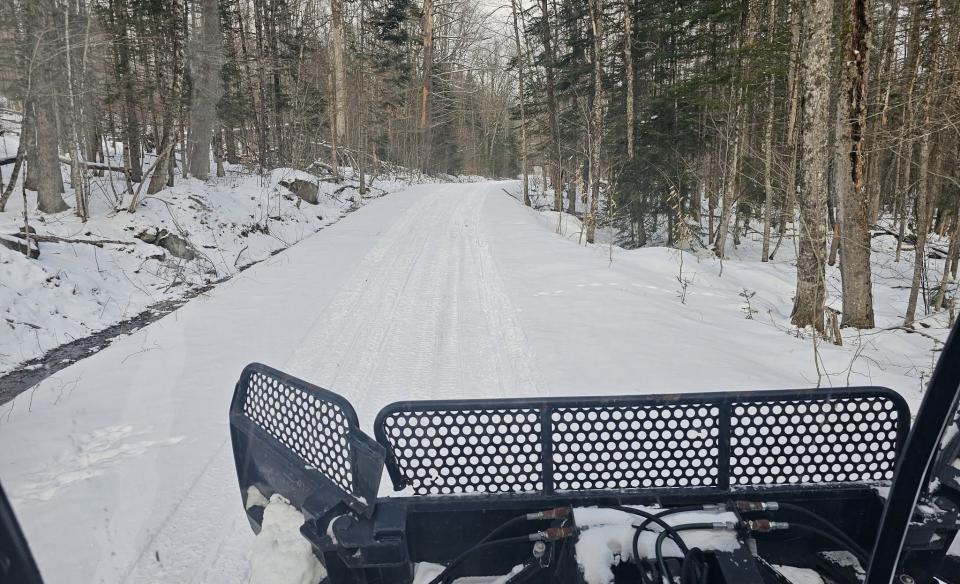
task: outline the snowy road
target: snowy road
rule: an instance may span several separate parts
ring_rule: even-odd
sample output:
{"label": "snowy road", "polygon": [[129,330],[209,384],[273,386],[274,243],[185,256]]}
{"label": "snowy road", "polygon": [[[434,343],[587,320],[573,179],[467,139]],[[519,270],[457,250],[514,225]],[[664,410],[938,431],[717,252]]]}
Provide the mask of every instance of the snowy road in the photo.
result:
{"label": "snowy road", "polygon": [[487,196],[506,197],[488,185],[429,185],[381,200],[281,255],[250,270],[166,318],[57,375],[16,400],[0,416],[0,477],[12,497],[48,582],[244,582],[252,537],[241,509],[233,471],[226,414],[233,383],[244,364],[257,359],[345,393],[367,419],[389,401],[407,398],[493,396],[537,392],[535,366],[480,221]]}
{"label": "snowy road", "polygon": [[[0,409],[0,478],[11,497],[49,583],[121,582],[244,583],[252,537],[240,505],[231,458],[227,413],[234,382],[245,364],[255,360],[286,370],[345,395],[355,404],[365,428],[382,405],[400,399],[609,393],[810,386],[816,381],[809,344],[773,323],[786,320],[794,273],[789,266],[727,263],[720,279],[717,262],[687,259],[684,276],[693,280],[685,305],[678,300],[677,254],[664,249],[618,252],[612,265],[605,246],[585,248],[556,234],[550,219],[523,207],[502,192],[505,183],[424,185],[378,200],[291,249],[243,273],[172,314],[59,373]],[[822,347],[824,366],[838,372],[850,367],[853,383],[890,384],[915,401],[904,372],[917,365],[894,350],[851,367],[849,351]],[[755,320],[744,321],[742,287],[763,291],[752,302],[761,312]],[[904,342],[904,355],[918,352]]]}

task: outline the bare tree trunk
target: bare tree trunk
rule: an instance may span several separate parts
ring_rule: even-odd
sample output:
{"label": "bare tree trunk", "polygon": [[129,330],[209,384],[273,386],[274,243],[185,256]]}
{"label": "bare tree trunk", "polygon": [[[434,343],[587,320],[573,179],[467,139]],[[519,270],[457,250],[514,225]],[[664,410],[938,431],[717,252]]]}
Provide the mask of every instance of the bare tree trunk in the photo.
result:
{"label": "bare tree trunk", "polygon": [[[886,80],[882,97],[882,103],[879,118],[879,124],[874,124],[875,130],[870,134],[875,138],[885,131],[887,126],[891,92],[895,76],[892,70],[895,45],[894,41],[899,19],[900,0],[893,0],[888,11],[881,42],[879,48],[882,52],[881,57],[877,62],[874,71],[885,74]],[[881,199],[880,162],[882,157],[878,153],[874,153],[870,162],[867,178],[870,203],[867,217],[870,224],[879,221]]]}
{"label": "bare tree trunk", "polygon": [[34,98],[30,101],[33,107],[33,142],[35,146],[35,156],[28,161],[28,173],[35,176],[39,211],[46,213],[57,213],[69,208],[62,198],[63,186],[59,158],[58,104],[56,96],[61,92],[56,87],[61,54],[57,44],[56,31],[61,25],[57,3],[52,0],[40,0],[27,3],[26,14],[29,30],[37,49],[30,58],[29,71]]}
{"label": "bare tree trunk", "polygon": [[707,177],[705,181],[707,190],[708,220],[708,241],[713,241],[715,234],[715,216],[717,200],[716,175],[714,171],[715,165],[714,161],[716,157],[716,149],[709,149],[707,153],[708,160],[706,164],[707,170]]}
{"label": "bare tree trunk", "polygon": [[[83,95],[83,82],[84,72],[82,72],[78,83],[73,73],[70,15],[71,7],[67,6],[64,11],[64,31],[66,76],[70,114],[70,127],[71,141],[69,151],[69,159],[71,163],[71,184],[74,190],[75,200],[75,212],[82,222],[86,222],[89,214],[88,205],[88,184],[83,155],[84,141],[82,131],[84,115],[82,98],[78,98],[76,94]],[[81,62],[85,63],[86,50]]]}
{"label": "bare tree trunk", "polygon": [[911,6],[912,22],[907,45],[906,67],[905,72],[909,79],[905,96],[903,100],[904,113],[901,125],[898,153],[902,154],[900,159],[904,169],[899,173],[902,178],[901,188],[902,192],[894,194],[902,200],[901,209],[901,218],[895,256],[895,260],[898,264],[901,258],[902,244],[904,239],[906,222],[909,215],[909,198],[908,194],[912,186],[911,178],[913,165],[914,141],[913,137],[915,109],[913,100],[920,60],[920,45],[922,13],[922,8],[918,5]]}
{"label": "bare tree trunk", "polygon": [[[178,1],[171,3],[172,16],[170,35],[169,56],[158,60],[158,75],[162,85],[163,107],[161,126],[161,135],[158,147],[158,159],[147,190],[147,194],[155,194],[170,184],[175,164],[173,151],[177,141],[176,124],[177,105],[180,98],[180,86],[183,69],[183,48],[182,29],[178,24],[184,16],[184,5]],[[134,197],[128,210],[131,212],[135,211],[139,201]],[[161,70],[162,64],[168,65],[169,70],[165,73]],[[164,50],[158,47],[158,51]]]}
{"label": "bare tree trunk", "polygon": [[[837,97],[831,107],[834,117],[829,139],[831,154],[828,165],[827,225],[830,233],[830,240],[828,248],[827,265],[835,267],[840,247],[839,198],[846,188],[849,175],[849,161],[845,159],[849,154],[849,145],[841,139],[846,121],[846,113],[840,98],[842,83],[837,83],[832,89],[831,94]],[[841,75],[838,67],[837,73],[838,79]]]}
{"label": "bare tree trunk", "polygon": [[841,231],[841,266],[843,306],[842,325],[860,328],[871,328],[875,326],[870,258],[871,254],[870,217],[870,200],[864,176],[864,140],[867,118],[867,98],[870,34],[868,19],[870,9],[868,0],[848,0],[848,39],[844,61],[846,77],[839,107],[845,114],[845,121],[836,139],[847,148],[847,156],[838,158],[836,172],[843,175],[842,190],[838,191]]}
{"label": "bare tree trunk", "polygon": [[921,108],[922,125],[920,139],[920,145],[916,199],[916,239],[914,261],[914,273],[903,326],[910,327],[914,323],[920,287],[925,274],[926,247],[927,237],[930,227],[928,204],[932,201],[928,192],[929,184],[932,133],[937,132],[931,123],[931,115],[938,90],[940,71],[939,64],[940,37],[941,33],[939,16],[940,8],[940,0],[933,0],[933,5],[929,17],[930,21],[929,32],[930,46],[927,51],[925,64],[926,80]]}
{"label": "bare tree trunk", "polygon": [[137,107],[134,75],[130,62],[130,50],[128,30],[127,0],[120,0],[112,6],[110,12],[116,19],[114,24],[118,74],[122,88],[124,125],[123,136],[126,163],[128,167],[130,180],[138,183],[143,180],[141,139],[140,134],[140,124]]}
{"label": "bare tree trunk", "polygon": [[802,0],[795,0],[791,5],[791,40],[788,79],[788,94],[790,101],[789,105],[785,143],[789,152],[784,191],[784,199],[782,204],[777,243],[768,257],[773,259],[785,236],[787,225],[794,221],[796,204],[798,148],[796,127],[800,105],[800,83],[799,76],[800,68],[799,63],[802,40],[802,21],[804,12],[801,8]]}
{"label": "bare tree trunk", "polygon": [[343,0],[331,0],[331,42],[333,67],[331,72],[333,83],[333,93],[332,98],[334,129],[337,140],[342,143],[347,135],[347,96],[346,73],[344,50],[343,15]]}
{"label": "bare tree trunk", "polygon": [[626,94],[626,120],[627,150],[628,158],[632,160],[634,156],[634,136],[635,126],[634,99],[634,66],[632,56],[632,32],[633,28],[631,0],[623,0],[624,44],[625,82]]}
{"label": "bare tree trunk", "polygon": [[920,287],[923,281],[926,264],[926,246],[929,229],[928,210],[928,194],[930,153],[931,147],[928,132],[924,132],[920,139],[920,146],[918,172],[918,183],[916,193],[916,204],[915,231],[916,239],[914,255],[914,266],[913,277],[903,326],[912,326],[915,317]]}
{"label": "bare tree trunk", "polygon": [[567,213],[571,215],[576,215],[576,205],[578,194],[583,188],[583,171],[582,164],[578,161],[574,163],[575,170],[574,175],[571,179],[571,184],[567,186]]}
{"label": "bare tree trunk", "polygon": [[949,285],[955,281],[956,275],[954,267],[958,257],[960,257],[960,216],[955,216],[954,219],[953,231],[950,237],[950,243],[947,255],[944,262],[944,268],[941,281],[933,305],[933,310],[942,310]]}
{"label": "bare tree trunk", "polygon": [[590,17],[592,33],[593,65],[593,101],[589,119],[590,130],[588,138],[589,146],[589,164],[590,200],[586,224],[586,239],[589,244],[594,242],[599,203],[601,151],[603,139],[605,110],[605,97],[603,85],[603,36],[602,7],[599,0],[589,0]]}
{"label": "bare tree trunk", "polygon": [[804,0],[805,41],[801,61],[803,84],[803,123],[800,172],[801,191],[800,236],[797,264],[797,288],[790,322],[799,327],[813,326],[817,331],[824,331],[825,279],[824,255],[825,251],[824,208],[827,189],[828,159],[828,140],[830,123],[829,98],[830,85],[829,72],[832,19],[832,2],[828,0]]}
{"label": "bare tree trunk", "polygon": [[737,191],[737,176],[739,167],[740,149],[740,131],[741,125],[737,121],[741,116],[741,107],[743,92],[741,87],[731,93],[736,103],[727,122],[728,142],[728,149],[723,181],[723,191],[721,205],[721,211],[717,226],[714,244],[714,252],[718,258],[725,258],[726,241],[729,231],[730,222],[738,196]]}
{"label": "bare tree trunk", "polygon": [[529,191],[528,158],[527,131],[524,88],[525,84],[524,67],[525,57],[522,48],[518,18],[517,0],[511,0],[511,4],[513,19],[513,26],[517,55],[518,71],[519,93],[518,98],[521,117],[521,164],[522,182],[523,202],[525,206],[531,206]]}
{"label": "bare tree trunk", "polygon": [[[267,59],[264,46],[264,28],[263,24],[264,16],[263,0],[253,0],[254,20],[256,43],[256,56],[258,93],[257,122],[258,137],[257,144],[260,171],[264,173],[271,164],[268,123],[268,117],[266,85],[267,70],[265,66]],[[244,31],[241,27],[241,41],[244,45]]]}
{"label": "bare tree trunk", "polygon": [[32,116],[28,115],[28,111],[32,107],[29,98],[24,109],[23,121],[21,125],[21,138],[18,143],[16,158],[10,177],[9,183],[0,195],[0,212],[5,211],[5,206],[12,194],[23,164],[26,155],[27,137],[33,130]]}
{"label": "bare tree trunk", "polygon": [[[766,263],[769,259],[770,249],[770,242],[774,195],[772,175],[773,169],[773,145],[772,138],[775,109],[775,74],[769,73],[767,81],[767,113],[764,134],[764,186],[765,198],[763,211],[764,215],[761,261]],[[767,29],[768,41],[772,43],[774,35],[776,0],[770,0],[768,7]]]}
{"label": "bare tree trunk", "polygon": [[225,176],[224,163],[224,148],[223,132],[221,127],[217,126],[214,130],[214,136],[212,145],[214,157],[216,165],[216,176],[221,177]]}
{"label": "bare tree trunk", "polygon": [[220,70],[221,60],[221,39],[219,5],[219,0],[202,0],[202,22],[199,38],[195,43],[196,53],[189,61],[193,83],[190,113],[190,129],[188,149],[190,174],[199,179],[206,180],[209,176],[211,139],[216,118],[216,107],[221,95]]}
{"label": "bare tree trunk", "polygon": [[432,168],[431,160],[432,156],[431,102],[432,98],[433,84],[434,9],[433,0],[423,0],[422,30],[423,56],[421,76],[422,80],[420,107],[420,133],[421,137],[420,168],[422,172],[429,172]]}
{"label": "bare tree trunk", "polygon": [[544,61],[547,113],[551,143],[551,156],[555,156],[553,184],[554,188],[554,211],[562,211],[563,178],[562,173],[562,157],[560,146],[558,111],[554,65],[554,54],[552,34],[550,27],[548,0],[541,0],[540,4],[542,12],[540,31],[544,49]]}

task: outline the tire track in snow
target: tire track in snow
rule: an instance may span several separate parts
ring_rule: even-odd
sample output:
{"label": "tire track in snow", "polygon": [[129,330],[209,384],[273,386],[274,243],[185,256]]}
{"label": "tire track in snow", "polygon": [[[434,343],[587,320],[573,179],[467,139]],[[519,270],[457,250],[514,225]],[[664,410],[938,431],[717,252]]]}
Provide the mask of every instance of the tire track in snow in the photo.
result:
{"label": "tire track in snow", "polygon": [[488,191],[483,187],[455,185],[427,193],[399,218],[358,266],[348,282],[323,311],[286,366],[295,374],[344,395],[354,404],[366,429],[379,408],[392,401],[412,399],[441,399],[519,395],[541,395],[537,376],[517,314],[508,296],[481,227],[482,210]]}
{"label": "tire track in snow", "polygon": [[[373,416],[387,402],[405,399],[436,399],[541,394],[524,334],[482,230],[481,216],[486,194],[482,188],[459,185],[428,193],[414,203],[386,229],[330,303],[319,312],[310,329],[281,368],[344,395],[355,405],[365,429],[370,429]],[[229,440],[225,440],[180,498],[180,502],[141,549],[138,557],[128,568],[122,582],[242,583],[249,579],[249,554],[253,537],[243,515],[237,512],[238,497]]]}
{"label": "tire track in snow", "polygon": [[213,582],[243,582],[247,579],[250,548],[253,536],[245,517],[238,512],[238,498],[231,443],[228,438],[220,444],[215,453],[183,495],[171,514],[157,527],[157,531],[144,545],[139,555],[121,580],[125,583],[164,582],[190,584]]}

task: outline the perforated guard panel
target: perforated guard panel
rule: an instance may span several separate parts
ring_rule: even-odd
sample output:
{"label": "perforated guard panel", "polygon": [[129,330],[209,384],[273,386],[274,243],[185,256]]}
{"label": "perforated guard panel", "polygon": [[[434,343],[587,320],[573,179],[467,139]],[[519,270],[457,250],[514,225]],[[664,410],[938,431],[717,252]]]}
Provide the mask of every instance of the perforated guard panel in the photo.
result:
{"label": "perforated guard panel", "polygon": [[310,391],[298,383],[291,383],[277,376],[260,371],[253,371],[246,377],[247,393],[243,408],[244,414],[294,453],[307,465],[314,467],[345,491],[352,491],[351,453],[347,439],[350,431],[350,422],[356,425],[354,413],[347,414],[341,406]]}
{"label": "perforated guard panel", "polygon": [[[281,493],[308,516],[318,517],[342,503],[361,514],[372,513],[381,477],[385,452],[384,448],[360,430],[356,414],[349,402],[339,395],[261,364],[251,364],[244,369],[236,386],[230,412],[230,427],[240,488],[246,498],[248,487],[255,486],[266,496]],[[254,523],[260,519],[250,516]]]}
{"label": "perforated guard panel", "polygon": [[900,395],[883,388],[848,388],[841,390],[815,390],[541,399],[402,402],[385,407],[378,416],[375,429],[377,440],[387,448],[387,466],[396,490],[411,489],[417,495],[476,493],[551,493],[561,491],[692,488],[722,490],[759,486],[831,484],[889,480],[909,427],[909,410]]}

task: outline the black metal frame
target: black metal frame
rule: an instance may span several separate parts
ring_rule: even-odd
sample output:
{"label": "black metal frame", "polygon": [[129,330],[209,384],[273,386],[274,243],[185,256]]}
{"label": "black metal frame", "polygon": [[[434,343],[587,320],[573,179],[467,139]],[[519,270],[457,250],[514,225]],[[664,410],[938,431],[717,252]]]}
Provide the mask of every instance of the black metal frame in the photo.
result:
{"label": "black metal frame", "polygon": [[[960,396],[960,330],[956,326],[948,337],[926,391],[905,450],[900,459],[868,567],[865,584],[890,584],[897,577],[901,582],[924,581],[931,573],[929,564],[924,570],[924,557],[910,558],[906,550],[918,538],[928,540],[936,535],[948,546],[956,534],[956,525],[945,525],[937,532],[916,521],[916,506],[921,497],[928,494],[940,495],[937,501],[938,507],[945,508],[955,521],[960,498],[960,475],[951,464],[960,454],[960,415],[958,408]],[[943,553],[931,554],[927,564],[934,563],[938,565],[943,559]],[[943,442],[946,430],[952,425],[955,430],[952,440]],[[933,478],[943,482],[935,487],[931,487]]]}
{"label": "black metal frame", "polygon": [[11,506],[1,486],[0,489],[0,584],[42,584],[42,580],[38,569],[25,538],[16,519]]}
{"label": "black metal frame", "polygon": [[[663,507],[726,502],[732,499],[790,502],[826,516],[864,548],[872,545],[885,503],[873,487],[889,482],[911,426],[908,406],[897,392],[874,387],[628,396],[397,402],[386,407],[376,416],[374,441],[360,429],[355,411],[343,397],[258,363],[244,369],[231,404],[231,429],[238,475],[246,509],[248,487],[256,486],[266,497],[280,492],[306,515],[301,531],[324,561],[331,583],[410,583],[415,562],[447,562],[510,516],[563,505],[658,505]],[[564,438],[558,420],[580,420],[575,440],[604,445],[577,460],[609,460],[637,446],[623,442],[613,421],[628,420],[665,454],[663,464],[642,484],[595,488],[560,489],[563,470],[554,467],[554,452],[572,444],[570,435]],[[832,452],[870,456],[853,462],[883,460],[876,468],[851,473],[816,470],[851,460],[808,460],[804,469],[767,468],[762,458],[784,454],[751,445],[791,443],[790,436],[803,436],[806,444],[834,445]],[[772,534],[757,537],[764,556],[793,565],[801,565],[832,544],[813,535],[797,542],[794,535]],[[491,463],[499,447],[520,445],[534,455],[523,460],[537,471],[521,489],[473,488],[479,485],[503,485],[511,466]],[[530,548],[519,547],[482,552],[462,565],[463,575],[502,573],[524,559]],[[918,550],[913,564],[944,553],[922,537],[956,529],[957,513],[952,511],[940,517],[921,519],[908,546]],[[757,582],[770,580],[729,553],[711,554],[718,575],[712,582]],[[694,467],[693,459],[712,468],[711,480],[659,481],[656,471]],[[564,582],[581,583],[570,546],[556,545],[556,577]],[[410,471],[427,465],[435,477],[469,477],[447,489],[433,488]],[[376,498],[384,464],[399,496]],[[304,461],[318,461],[310,436],[331,456],[330,466],[322,470]],[[253,507],[247,511],[252,527],[258,531],[263,509]],[[689,428],[706,441],[693,447],[682,444]],[[307,407],[326,412],[317,420],[296,409]],[[343,467],[334,465],[331,458],[349,462],[349,481],[343,479]],[[331,409],[343,414],[335,425],[330,419]],[[588,468],[583,472],[601,477],[604,469]],[[777,519],[792,520],[790,512],[778,514]],[[757,464],[747,472],[737,470],[746,464]],[[545,573],[532,582],[547,582]],[[487,483],[473,479],[482,474]]]}

